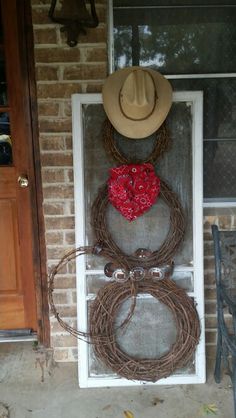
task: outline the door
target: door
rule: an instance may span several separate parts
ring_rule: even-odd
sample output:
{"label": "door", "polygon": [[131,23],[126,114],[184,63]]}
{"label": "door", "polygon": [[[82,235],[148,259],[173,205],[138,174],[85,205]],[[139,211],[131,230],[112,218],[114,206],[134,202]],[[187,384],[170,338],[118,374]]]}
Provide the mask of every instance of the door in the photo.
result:
{"label": "door", "polygon": [[34,180],[32,172],[33,155],[31,137],[31,127],[29,103],[29,88],[25,55],[27,49],[24,34],[24,3],[16,0],[1,0],[1,30],[0,53],[0,329],[16,329],[29,328],[37,332],[35,284],[34,277],[32,219],[32,194],[34,186]]}
{"label": "door", "polygon": [[[201,383],[205,382],[204,304],[202,205],[202,92],[174,92],[172,108],[166,120],[171,139],[171,147],[154,166],[156,174],[160,176],[178,196],[185,214],[186,230],[183,242],[173,256],[174,266],[172,278],[178,286],[183,288],[195,302],[201,324],[201,337],[195,353],[187,365],[174,371],[169,377],[157,381],[156,384],[168,384]],[[73,129],[73,145],[75,190],[76,248],[86,245],[93,246],[96,240],[92,224],[91,209],[99,190],[108,181],[109,169],[117,165],[105,151],[102,132],[105,115],[100,94],[75,94],[72,99]],[[138,295],[135,308],[131,320],[119,329],[120,325],[129,317],[131,304],[128,299],[120,306],[114,321],[116,325],[115,339],[121,350],[134,358],[155,359],[170,351],[176,339],[176,322],[167,306],[146,292]],[[160,196],[154,205],[145,213],[133,222],[129,222],[109,204],[106,208],[106,225],[112,240],[125,254],[134,255],[139,248],[154,252],[163,244],[169,232],[170,222],[170,206]],[[89,254],[76,258],[78,315],[78,329],[84,331],[88,329],[91,304],[97,295],[99,289],[103,288],[111,279],[104,274],[104,267],[111,259]],[[97,387],[139,385],[146,382],[128,380],[117,375],[98,357],[93,345],[79,340],[79,387]],[[129,158],[147,158],[153,148],[154,134],[147,139],[129,140],[116,133],[114,141],[121,154]]]}

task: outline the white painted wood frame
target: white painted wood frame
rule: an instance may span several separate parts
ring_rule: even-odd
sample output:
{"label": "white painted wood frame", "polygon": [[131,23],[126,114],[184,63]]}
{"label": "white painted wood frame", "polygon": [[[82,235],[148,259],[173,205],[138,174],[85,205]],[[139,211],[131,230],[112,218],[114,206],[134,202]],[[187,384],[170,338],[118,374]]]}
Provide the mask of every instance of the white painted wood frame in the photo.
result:
{"label": "white painted wood frame", "polygon": [[[203,204],[203,160],[202,156],[203,136],[203,94],[199,91],[184,91],[174,93],[173,98],[173,102],[186,102],[191,106],[192,114],[192,166],[193,170],[192,185],[193,207],[193,266],[181,269],[181,265],[179,268],[182,272],[185,269],[193,271],[194,277],[194,287],[193,292],[189,292],[189,295],[194,298],[201,323],[201,338],[195,354],[195,374],[190,374],[172,375],[166,379],[162,379],[154,383],[147,383],[151,385],[188,384],[205,383],[205,340],[204,317],[204,293],[203,270],[203,216],[202,212]],[[85,244],[84,174],[83,155],[83,105],[92,104],[102,104],[102,94],[73,94],[72,99],[73,146],[74,166],[75,210],[76,246],[79,247]],[[108,378],[108,376],[90,377],[88,367],[88,343],[79,340],[78,347],[78,358],[79,384],[80,388],[93,387],[124,386],[132,386],[146,384],[146,382],[136,381],[130,381],[126,379],[117,377]],[[84,255],[76,258],[77,295],[78,329],[82,331],[87,331],[87,301],[92,299],[96,296],[91,294],[86,295],[86,274],[103,274],[102,270],[86,271]]]}

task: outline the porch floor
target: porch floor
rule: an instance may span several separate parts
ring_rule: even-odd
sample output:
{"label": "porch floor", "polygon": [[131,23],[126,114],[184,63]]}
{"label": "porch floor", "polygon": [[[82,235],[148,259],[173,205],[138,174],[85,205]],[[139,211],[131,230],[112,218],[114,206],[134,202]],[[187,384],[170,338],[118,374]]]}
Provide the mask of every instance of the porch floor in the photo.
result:
{"label": "porch floor", "polygon": [[[197,418],[216,415],[221,418],[233,418],[233,396],[229,377],[225,376],[220,384],[215,384],[212,373],[212,366],[208,372],[207,384],[198,385],[158,386],[145,386],[129,388],[79,389],[77,377],[77,363],[60,363],[55,366],[50,365],[50,358],[47,366],[43,355],[34,351],[30,342],[14,344],[6,343],[0,344],[0,418],[6,417],[3,411],[8,411],[10,418],[125,418],[124,411],[129,411],[133,413],[134,418]],[[216,409],[215,414],[206,410],[211,407],[212,403]],[[40,380],[44,371],[44,382]]]}

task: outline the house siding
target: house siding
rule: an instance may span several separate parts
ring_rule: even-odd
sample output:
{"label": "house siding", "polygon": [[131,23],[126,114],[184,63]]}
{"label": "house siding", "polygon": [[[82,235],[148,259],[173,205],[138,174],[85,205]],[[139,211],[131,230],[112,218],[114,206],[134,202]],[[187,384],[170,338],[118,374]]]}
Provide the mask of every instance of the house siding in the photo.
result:
{"label": "house siding", "polygon": [[[101,91],[103,83],[108,73],[107,44],[107,9],[106,2],[101,0],[95,2],[99,18],[99,26],[94,29],[88,29],[87,35],[81,35],[77,46],[73,48],[67,47],[65,34],[60,31],[60,27],[49,20],[48,15],[50,0],[31,0],[32,9],[35,51],[35,61],[37,86],[40,144],[42,172],[48,269],[52,268],[66,252],[74,248],[75,237],[74,232],[73,158],[72,147],[71,93],[97,93]],[[211,234],[211,224],[216,223],[225,229],[236,227],[235,211],[230,209],[206,209],[204,219],[204,264],[206,323],[206,337],[208,364],[214,358],[216,341],[216,302],[213,245]],[[60,313],[70,325],[76,326],[76,287],[75,268],[74,264],[70,264],[56,276],[55,283],[54,300]],[[58,323],[55,318],[51,317],[51,343],[54,349],[56,361],[77,361],[77,342],[75,338],[65,332]]]}

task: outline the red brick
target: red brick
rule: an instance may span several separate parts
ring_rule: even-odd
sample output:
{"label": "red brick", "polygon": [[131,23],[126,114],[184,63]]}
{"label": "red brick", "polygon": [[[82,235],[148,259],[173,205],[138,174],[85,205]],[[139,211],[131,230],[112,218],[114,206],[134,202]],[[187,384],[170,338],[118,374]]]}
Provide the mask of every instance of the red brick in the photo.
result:
{"label": "red brick", "polygon": [[48,14],[48,9],[38,7],[40,8],[32,8],[32,20],[34,25],[37,24],[52,24],[52,21],[49,19]]}
{"label": "red brick", "polygon": [[59,103],[54,102],[56,101],[44,102],[40,102],[39,100],[38,105],[38,112],[39,116],[58,116],[59,112]]}
{"label": "red brick", "polygon": [[56,246],[58,247],[47,247],[47,253],[48,259],[60,259],[66,255],[70,249],[71,248],[62,247]]}
{"label": "red brick", "polygon": [[55,166],[72,166],[73,162],[71,153],[67,152],[68,153],[54,153],[56,154],[50,153],[45,153],[41,155],[41,160],[42,166],[48,167]]}
{"label": "red brick", "polygon": [[205,288],[205,292],[204,290],[205,296],[205,300],[216,300],[216,288]]}
{"label": "red brick", "polygon": [[65,172],[65,177],[67,180],[67,181],[72,183],[74,179],[73,173],[73,169],[66,169]]}
{"label": "red brick", "polygon": [[76,317],[77,315],[77,306],[75,305],[71,305],[73,306],[61,306],[60,309],[60,314],[61,316],[66,318],[69,317],[67,318]]}
{"label": "red brick", "polygon": [[87,94],[88,93],[101,93],[102,89],[104,83],[88,83],[85,88]]}
{"label": "red brick", "polygon": [[36,80],[40,80],[38,81],[44,80],[49,81],[54,80],[58,80],[58,74],[59,70],[58,67],[52,66],[37,66],[36,69]]}
{"label": "red brick", "polygon": [[67,102],[64,102],[63,113],[64,111],[64,116],[71,117],[72,113],[71,101]]}
{"label": "red brick", "polygon": [[[51,260],[49,261],[48,259],[48,268],[49,274],[57,265],[59,263],[54,260],[53,261]],[[59,272],[56,277],[59,277],[60,274],[66,274],[68,273],[66,264],[65,266],[61,267]],[[56,278],[55,279],[56,281]]]}
{"label": "red brick", "polygon": [[211,231],[208,231],[204,232],[204,241],[211,241],[213,239],[212,236],[212,232]]}
{"label": "red brick", "polygon": [[68,272],[74,274],[76,273],[76,266],[75,261],[73,261],[69,263],[68,266]]}
{"label": "red brick", "polygon": [[55,290],[53,293],[53,299],[54,303],[58,305],[61,304],[67,304],[68,302],[68,298],[66,293],[64,292],[57,293]]}
{"label": "red brick", "polygon": [[[42,177],[43,183],[52,183],[65,182],[65,174],[63,169],[45,169],[45,167],[42,171]],[[44,196],[46,196],[45,192],[44,191]]]}
{"label": "red brick", "polygon": [[37,84],[37,94],[39,99],[42,98],[46,99],[49,98],[71,98],[71,95],[75,93],[81,93],[82,91],[81,83],[79,82],[70,83],[62,82],[55,83],[51,82],[50,84],[45,84],[41,82]]}
{"label": "red brick", "polygon": [[204,260],[204,267],[205,271],[207,269],[214,271],[215,267],[215,261],[214,257],[205,257]]}
{"label": "red brick", "polygon": [[62,245],[63,243],[63,233],[61,232],[46,232],[46,241],[47,245],[57,244],[58,245]]}
{"label": "red brick", "polygon": [[77,47],[72,48],[68,46],[63,45],[62,47],[40,48],[36,48],[35,51],[35,59],[36,63],[60,63],[79,62],[80,60],[80,49]]}
{"label": "red brick", "polygon": [[214,271],[210,272],[204,272],[204,281],[205,285],[215,285],[215,275]]}
{"label": "red brick", "polygon": [[50,186],[44,186],[43,189],[43,193],[44,199],[64,199],[71,198],[71,200],[74,196],[74,190],[73,186],[65,185],[57,185],[53,186],[49,185]]}
{"label": "red brick", "polygon": [[204,244],[204,255],[207,256],[214,256],[214,250],[213,241],[205,241]]}
{"label": "red brick", "polygon": [[72,148],[72,137],[66,137],[65,140],[66,149],[69,150],[73,149]]}
{"label": "red brick", "polygon": [[77,303],[77,292],[73,292],[72,295],[72,299],[73,303]]}
{"label": "red brick", "polygon": [[[64,330],[63,329],[60,324],[56,321],[51,322],[51,329],[52,333],[60,333]],[[76,326],[77,321],[74,319],[70,319],[72,320],[67,319],[66,322],[71,326],[75,328]]]}
{"label": "red brick", "polygon": [[207,331],[206,334],[206,344],[216,344],[216,332],[214,331]]}
{"label": "red brick", "polygon": [[90,48],[85,50],[85,60],[88,62],[107,62],[107,53],[106,48]]}
{"label": "red brick", "polygon": [[99,23],[105,23],[106,19],[106,8],[105,8],[102,6],[96,4],[96,12],[98,17]]}
{"label": "red brick", "polygon": [[98,64],[94,65],[90,64],[81,64],[68,66],[64,68],[63,79],[66,80],[92,80],[105,79],[106,77],[107,72],[106,63],[104,64]]}
{"label": "red brick", "polygon": [[73,216],[61,217],[63,216],[52,217],[47,217],[49,216],[45,217],[45,222],[46,228],[47,230],[51,230],[58,229],[56,230],[67,229],[74,229],[75,225],[74,222],[74,218]]}
{"label": "red brick", "polygon": [[71,126],[71,119],[67,118],[45,118],[40,117],[39,120],[39,124],[40,132],[51,133],[67,132],[71,132],[72,127]]}
{"label": "red brick", "polygon": [[65,210],[65,207],[64,202],[54,202],[50,203],[44,203],[43,208],[44,206],[44,213],[47,215],[63,215]]}
{"label": "red brick", "polygon": [[50,151],[54,150],[56,151],[65,150],[66,148],[66,141],[64,135],[62,136],[43,136],[43,134],[41,134],[40,137],[40,145],[42,150],[46,150]]}
{"label": "red brick", "polygon": [[70,202],[70,213],[73,215],[75,213],[74,206],[74,202]]}
{"label": "red brick", "polygon": [[216,346],[212,345],[208,345],[207,347],[206,345],[206,354],[207,358],[211,358],[215,359],[216,351]]}
{"label": "red brick", "polygon": [[210,314],[214,315],[215,314],[216,316],[216,303],[214,301],[208,302],[208,300],[205,304],[205,311],[206,315]]}
{"label": "red brick", "polygon": [[44,5],[48,5],[50,6],[51,1],[49,0],[31,0],[31,4],[32,6],[36,5],[37,6]]}
{"label": "red brick", "polygon": [[76,288],[76,277],[74,276],[67,276],[57,275],[54,282],[56,290],[57,289],[65,289]]}
{"label": "red brick", "polygon": [[57,42],[57,36],[55,28],[51,28],[51,29],[47,27],[48,28],[42,28],[34,29],[34,43],[37,44],[56,44]]}
{"label": "red brick", "polygon": [[65,243],[69,245],[74,245],[75,243],[75,233],[73,232],[66,232],[65,235]]}
{"label": "red brick", "polygon": [[210,315],[212,316],[206,316],[205,319],[205,323],[206,329],[216,329],[217,327],[217,321],[216,316]]}
{"label": "red brick", "polygon": [[[81,44],[90,43],[88,44],[95,43],[93,44],[101,43],[105,43],[106,45],[107,39],[107,28],[103,25],[101,25],[96,28],[86,29],[86,35],[82,34],[79,35],[78,40],[78,47]],[[67,34],[64,32],[60,32],[61,40],[62,44],[65,44],[67,39]]]}

